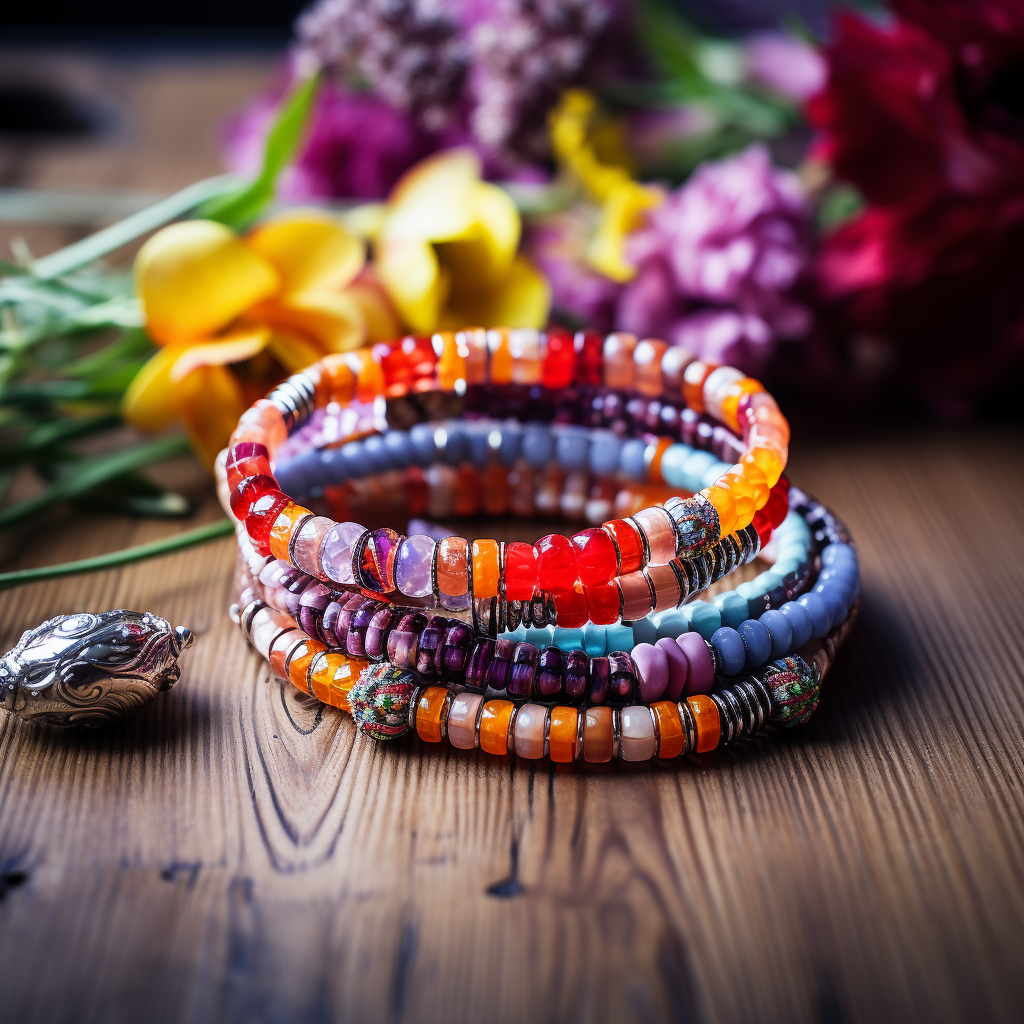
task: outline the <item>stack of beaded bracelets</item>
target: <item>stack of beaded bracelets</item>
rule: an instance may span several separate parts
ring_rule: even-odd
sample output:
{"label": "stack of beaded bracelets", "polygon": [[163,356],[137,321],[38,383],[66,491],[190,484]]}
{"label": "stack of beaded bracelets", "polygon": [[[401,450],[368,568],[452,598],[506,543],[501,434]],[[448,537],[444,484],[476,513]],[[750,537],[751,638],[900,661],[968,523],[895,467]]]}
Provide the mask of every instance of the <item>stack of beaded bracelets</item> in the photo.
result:
{"label": "stack of beaded bracelets", "polygon": [[[856,558],[844,537],[830,536],[829,563],[813,592],[791,601],[807,583],[807,547],[780,558],[772,571],[686,616],[676,608],[752,557],[781,522],[782,556],[788,533],[811,535],[805,521],[828,514],[808,504],[785,519],[787,482],[780,480],[789,429],[760,385],[731,369],[698,362],[663,343],[614,335],[595,346],[595,336],[513,331],[473,332],[408,340],[345,357],[335,357],[293,378],[245,416],[220,467],[221,497],[243,521],[250,565],[262,578],[243,596],[240,623],[279,673],[333,704],[354,704],[363,729],[381,737],[405,731],[409,719],[400,711],[417,681],[506,690],[510,697],[627,703],[639,697],[651,707],[595,708],[596,721],[609,717],[613,751],[630,760],[655,753],[637,740],[647,721],[658,738],[672,726],[659,720],[659,696],[689,697],[675,703],[682,751],[707,748],[709,708],[717,708],[719,735],[729,740],[766,722],[800,720],[814,707],[819,683],[856,599]],[[277,473],[295,490],[313,491],[321,467],[325,495],[343,479],[451,462],[513,462],[519,452],[535,468],[556,454],[562,471],[621,472],[665,501],[568,539],[552,534],[535,545],[411,537],[330,521],[290,502],[271,475],[271,452],[278,453]],[[456,421],[352,440],[379,425],[383,398],[390,423],[476,407],[547,409],[555,428],[477,422],[467,431]],[[455,700],[447,687],[429,687],[412,703],[415,730],[427,739],[434,710],[465,740],[465,705],[481,712],[470,731],[486,750],[490,704],[480,693]],[[548,733],[564,731],[559,709],[497,700],[510,707],[507,734],[522,755],[567,759]],[[822,641],[808,662],[795,656],[708,695],[716,672],[732,675],[786,652],[810,636]],[[423,605],[431,596],[449,611],[473,610],[470,624],[384,604],[385,599]],[[663,432],[623,442],[623,418]],[[585,749],[582,719],[573,755],[599,761],[597,738]],[[744,433],[744,443],[700,416],[706,410]],[[787,677],[794,700],[783,700],[766,678]],[[592,424],[598,416],[599,438],[565,425],[574,418]],[[380,663],[348,694],[367,656]],[[603,652],[615,641],[629,633],[632,651]],[[696,702],[705,708],[703,741],[694,719]],[[296,612],[309,633],[303,637],[287,610]],[[323,447],[341,438],[350,439],[342,448]],[[719,459],[741,455],[734,468]],[[602,625],[632,619],[633,627]]]}

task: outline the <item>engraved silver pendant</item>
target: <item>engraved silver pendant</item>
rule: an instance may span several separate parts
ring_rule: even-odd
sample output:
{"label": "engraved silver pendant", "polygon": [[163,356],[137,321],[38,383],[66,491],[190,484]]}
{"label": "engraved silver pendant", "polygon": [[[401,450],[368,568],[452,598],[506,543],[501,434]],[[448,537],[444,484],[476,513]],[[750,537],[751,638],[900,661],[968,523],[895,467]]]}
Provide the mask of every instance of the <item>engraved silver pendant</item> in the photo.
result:
{"label": "engraved silver pendant", "polygon": [[166,691],[181,677],[176,658],[195,641],[192,631],[153,614],[120,609],[101,613],[81,612],[55,617],[24,633],[16,646],[0,659],[0,706],[23,719],[60,727],[97,727],[128,717],[160,693]]}

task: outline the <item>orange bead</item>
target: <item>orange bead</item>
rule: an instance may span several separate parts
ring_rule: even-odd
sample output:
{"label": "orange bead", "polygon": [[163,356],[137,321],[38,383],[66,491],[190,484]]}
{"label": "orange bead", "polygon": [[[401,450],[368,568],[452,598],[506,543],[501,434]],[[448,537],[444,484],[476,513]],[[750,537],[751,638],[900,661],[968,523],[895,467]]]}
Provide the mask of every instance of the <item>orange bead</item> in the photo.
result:
{"label": "orange bead", "polygon": [[505,328],[487,330],[487,342],[490,358],[490,384],[508,384],[512,382],[513,370],[513,358],[509,342],[509,330]]}
{"label": "orange bead", "polygon": [[416,731],[423,742],[438,743],[443,739],[444,733],[443,711],[449,692],[446,687],[434,686],[426,689],[421,693],[417,703],[416,720]]}
{"label": "orange bead", "polygon": [[659,397],[662,393],[663,387],[661,366],[663,357],[669,347],[667,343],[659,339],[647,338],[639,342],[634,351],[634,385],[637,392],[648,397]]}
{"label": "orange bead", "polygon": [[491,539],[473,540],[472,548],[473,590],[474,598],[489,598],[498,596],[500,574],[499,569],[499,546],[497,541]]}
{"label": "orange bead", "polygon": [[326,356],[320,361],[328,381],[328,389],[330,400],[342,405],[350,403],[355,395],[356,377],[344,354],[338,353],[333,353]]}
{"label": "orange bead", "polygon": [[434,334],[433,339],[435,350],[440,349],[440,354],[437,366],[438,385],[440,390],[448,392],[456,390],[460,379],[465,385],[466,369],[466,352],[465,345],[460,346],[458,336],[453,332],[447,331]]}
{"label": "orange bead", "polygon": [[322,651],[315,657],[308,672],[308,681],[315,697],[323,703],[332,704],[334,703],[331,697],[331,682],[337,667],[338,659],[344,659],[343,655],[333,651]]}
{"label": "orange bead", "polygon": [[483,483],[481,499],[483,510],[488,516],[501,516],[506,514],[509,508],[510,497],[509,472],[507,468],[499,463],[490,463],[483,472]]}
{"label": "orange bead", "polygon": [[356,384],[355,389],[355,397],[359,402],[369,403],[378,397],[384,394],[386,384],[383,368],[374,360],[370,349],[362,349],[344,354],[347,362],[355,375]]}
{"label": "orange bead", "polygon": [[734,529],[743,529],[752,521],[755,509],[753,488],[747,482],[740,471],[734,468],[725,474],[716,482],[716,486],[727,488],[732,496],[736,518]]}
{"label": "orange bead", "polygon": [[268,654],[268,659],[271,669],[278,678],[286,680],[289,678],[286,669],[287,658],[292,649],[300,642],[308,638],[299,628],[292,628],[284,631],[275,638],[270,647]]}
{"label": "orange bead", "polygon": [[747,377],[733,383],[726,388],[726,392],[721,402],[722,421],[733,431],[739,433],[738,408],[741,399],[745,394],[765,391],[763,385],[754,378]]}
{"label": "orange bead", "polygon": [[299,505],[292,503],[284,508],[275,521],[270,532],[270,548],[272,556],[277,559],[289,561],[291,539],[306,519],[312,517],[313,513],[309,510]]}
{"label": "orange bead", "polygon": [[460,517],[470,517],[477,514],[480,507],[482,489],[479,472],[470,464],[463,464],[457,469],[453,510],[454,515]]}
{"label": "orange bead", "polygon": [[743,479],[753,492],[755,509],[762,509],[767,502],[770,489],[766,475],[756,464],[745,462],[741,459],[740,466]]}
{"label": "orange bead", "polygon": [[741,464],[757,466],[765,476],[770,487],[774,487],[781,476],[784,464],[778,449],[766,447],[759,447],[746,452],[741,459]]}
{"label": "orange bead", "polygon": [[489,379],[489,364],[490,360],[488,347],[487,332],[484,328],[471,328],[457,333],[456,337],[459,345],[459,351],[464,356],[466,366],[465,377],[467,384],[481,383],[487,383]]}
{"label": "orange bead", "polygon": [[724,487],[717,484],[700,492],[715,508],[719,517],[720,529],[720,536],[725,537],[736,529],[736,513],[734,500],[730,492]]}
{"label": "orange bead", "polygon": [[612,711],[609,707],[600,706],[588,708],[584,711],[584,731],[583,739],[584,759],[592,764],[610,761],[613,755],[614,745]]}
{"label": "orange bead", "polygon": [[326,646],[318,641],[308,638],[291,651],[286,667],[290,681],[299,689],[309,692],[307,681],[307,670],[316,655],[327,650]]}
{"label": "orange bead", "polygon": [[625,332],[616,332],[609,335],[605,340],[603,348],[603,378],[605,387],[627,390],[633,389],[635,372],[634,361],[634,353],[637,346],[637,339],[635,335]]}
{"label": "orange bead", "polygon": [[683,386],[682,390],[684,401],[694,412],[701,413],[705,411],[703,392],[705,382],[712,372],[719,367],[717,363],[696,360],[687,366],[683,373]]}
{"label": "orange bead", "polygon": [[657,756],[661,758],[672,758],[677,756],[682,752],[685,745],[685,734],[678,705],[671,701],[658,701],[650,705],[655,718],[658,737]]}
{"label": "orange bead", "polygon": [[463,596],[468,592],[467,542],[464,538],[452,536],[445,538],[438,542],[436,557],[436,577],[438,590],[441,594],[453,597]]}
{"label": "orange bead", "polygon": [[369,664],[366,660],[349,658],[336,653],[337,662],[332,660],[331,664],[335,664],[334,673],[330,682],[330,698],[329,703],[344,710],[349,710],[348,699],[348,694],[357,681],[360,675]]}
{"label": "orange bead", "polygon": [[690,697],[686,699],[696,726],[696,735],[695,752],[702,753],[715,749],[719,742],[721,727],[718,709],[714,702],[707,696],[702,694]]}
{"label": "orange bead", "polygon": [[549,754],[551,761],[558,763],[570,763],[575,759],[579,716],[579,711],[575,707],[558,706],[551,709],[549,732]]}
{"label": "orange bead", "polygon": [[480,748],[488,753],[501,756],[507,754],[509,728],[514,706],[512,702],[505,700],[491,700],[484,704],[481,714],[479,729]]}
{"label": "orange bead", "polygon": [[661,485],[665,483],[661,473],[661,464],[664,454],[670,446],[674,443],[672,439],[667,437],[663,437],[658,440],[650,462],[649,473],[649,477],[651,485]]}

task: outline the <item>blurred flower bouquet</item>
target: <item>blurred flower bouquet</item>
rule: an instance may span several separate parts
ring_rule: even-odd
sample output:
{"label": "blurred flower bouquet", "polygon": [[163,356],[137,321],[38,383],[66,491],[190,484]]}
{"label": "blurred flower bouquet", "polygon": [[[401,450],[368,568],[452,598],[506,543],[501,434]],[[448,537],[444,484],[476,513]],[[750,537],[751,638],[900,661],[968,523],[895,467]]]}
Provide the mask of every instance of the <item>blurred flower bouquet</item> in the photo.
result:
{"label": "blurred flower bouquet", "polygon": [[[198,457],[209,465],[242,410],[284,375],[328,352],[345,353],[374,340],[480,324],[541,327],[550,320],[657,336],[770,379],[782,376],[809,396],[879,397],[887,386],[951,415],[963,415],[1003,389],[1024,360],[1024,291],[1015,283],[1024,241],[1024,132],[1018,88],[1024,71],[1024,14],[1016,0],[892,0],[892,9],[872,16],[842,12],[822,43],[775,31],[728,39],[699,32],[662,0],[460,0],[318,0],[300,19],[281,89],[239,115],[226,134],[227,157],[239,177],[206,181],[56,254],[0,265],[0,485],[20,466],[31,466],[47,485],[40,494],[0,510],[0,526],[26,521],[51,502],[69,500],[148,514],[181,514],[188,505],[138,474],[145,465],[183,450],[177,436],[87,459],[72,442],[128,421],[149,430],[181,422]],[[102,257],[147,234],[130,277],[103,267]]]}

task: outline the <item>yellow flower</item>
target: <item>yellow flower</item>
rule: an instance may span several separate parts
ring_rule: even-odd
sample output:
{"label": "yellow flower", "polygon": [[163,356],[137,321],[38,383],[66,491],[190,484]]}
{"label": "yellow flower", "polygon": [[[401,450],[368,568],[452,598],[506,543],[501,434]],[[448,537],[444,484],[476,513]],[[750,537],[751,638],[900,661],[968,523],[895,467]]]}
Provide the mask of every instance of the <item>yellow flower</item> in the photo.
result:
{"label": "yellow flower", "polygon": [[[625,243],[628,235],[643,224],[644,213],[664,201],[664,192],[658,186],[644,185],[633,180],[622,156],[615,162],[606,161],[597,144],[599,129],[595,127],[596,99],[585,90],[571,89],[564,94],[550,116],[550,133],[556,158],[583,186],[601,207],[597,228],[588,248],[587,261],[594,269],[617,282],[626,282],[636,275],[637,268],[625,258]],[[622,149],[617,139],[607,148]]]}
{"label": "yellow flower", "polygon": [[542,327],[546,322],[550,304],[550,288],[544,276],[518,253],[522,222],[513,201],[503,189],[482,180],[479,158],[469,149],[452,149],[427,158],[406,172],[395,186],[375,226],[375,260],[383,284],[405,323],[417,334],[478,324],[517,327]]}
{"label": "yellow flower", "polygon": [[135,287],[145,312],[147,333],[161,348],[134,378],[123,399],[124,417],[143,429],[158,430],[178,419],[185,424],[197,453],[210,465],[248,405],[287,373],[303,368],[329,352],[343,352],[397,334],[400,328],[390,303],[365,260],[365,246],[329,214],[315,210],[294,210],[264,221],[243,239],[221,223],[199,220],[172,224],[153,235],[140,250],[135,263]]}

